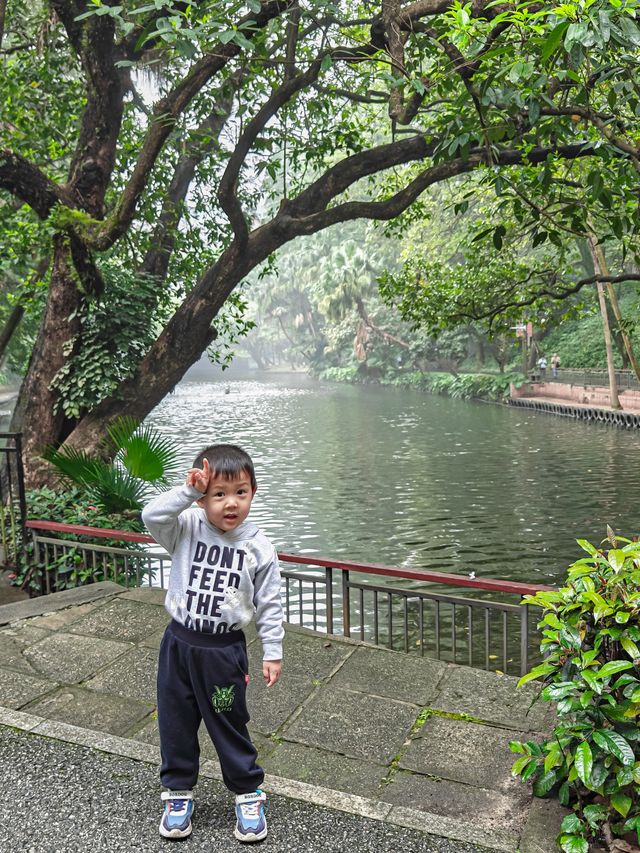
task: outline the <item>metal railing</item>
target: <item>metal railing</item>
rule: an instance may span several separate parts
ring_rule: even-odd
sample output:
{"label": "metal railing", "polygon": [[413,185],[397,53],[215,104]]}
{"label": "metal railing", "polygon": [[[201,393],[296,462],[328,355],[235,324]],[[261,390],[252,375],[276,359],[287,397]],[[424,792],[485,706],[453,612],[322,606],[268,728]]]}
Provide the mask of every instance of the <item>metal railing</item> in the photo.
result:
{"label": "metal railing", "polygon": [[21,434],[5,432],[0,434],[0,567],[5,568],[15,568],[24,542],[24,525],[27,515],[23,472]]}
{"label": "metal railing", "polygon": [[[559,368],[557,376],[553,378],[551,368],[546,369],[545,381],[549,381],[584,386],[609,386],[609,378],[607,369],[569,369]],[[615,370],[616,381],[619,391],[630,390],[640,390],[640,383],[633,370]]]}
{"label": "metal railing", "polygon": [[[534,593],[549,586],[409,569],[280,553],[283,606],[287,622],[330,634],[340,634],[395,649],[477,667],[523,674],[528,670],[538,643],[527,605],[485,596],[490,593],[504,598]],[[34,563],[43,593],[100,580],[113,580],[125,586],[167,587],[171,559],[148,535],[30,519],[27,526],[33,534]],[[447,587],[472,589],[479,597],[471,598],[444,591]],[[375,581],[379,576],[387,579],[384,584]]]}

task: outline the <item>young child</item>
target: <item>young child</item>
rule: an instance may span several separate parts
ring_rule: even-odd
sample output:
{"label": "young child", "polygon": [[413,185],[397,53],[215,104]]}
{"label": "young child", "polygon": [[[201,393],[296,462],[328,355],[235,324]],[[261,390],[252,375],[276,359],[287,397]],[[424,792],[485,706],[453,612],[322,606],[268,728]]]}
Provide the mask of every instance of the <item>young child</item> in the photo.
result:
{"label": "young child", "polygon": [[186,482],[149,502],[141,515],[152,536],[173,556],[165,606],[172,618],[166,630],[159,653],[157,690],[164,810],[159,829],[160,835],[172,839],[184,838],[192,832],[193,790],[199,771],[198,727],[202,719],[216,748],[225,784],[236,796],[236,838],[244,842],[260,841],[268,834],[264,809],[265,795],[260,789],[264,774],[256,762],[257,754],[247,729],[246,686],[249,680],[246,644],[242,630],[255,615],[257,631],[263,647],[263,675],[269,688],[278,681],[281,673],[283,629],[279,568],[275,548],[253,522],[246,521],[257,486],[252,460],[244,450],[233,445],[210,445],[198,455],[187,475]]}

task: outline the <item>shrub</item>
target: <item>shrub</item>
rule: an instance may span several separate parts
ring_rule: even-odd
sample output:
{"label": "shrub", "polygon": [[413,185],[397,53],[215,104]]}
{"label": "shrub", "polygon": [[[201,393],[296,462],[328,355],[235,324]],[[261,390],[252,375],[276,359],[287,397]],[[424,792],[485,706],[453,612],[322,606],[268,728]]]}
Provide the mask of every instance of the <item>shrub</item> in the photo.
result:
{"label": "shrub", "polygon": [[558,722],[550,739],[543,742],[511,743],[511,750],[522,755],[513,764],[513,773],[533,783],[533,793],[539,797],[555,791],[561,803],[573,809],[563,822],[558,844],[565,853],[587,853],[590,840],[601,836],[606,839],[633,831],[640,842],[640,730],[637,724],[640,708],[640,542],[617,537],[609,530],[611,549],[602,551],[583,539],[577,542],[590,556],[578,560],[569,568],[566,585],[557,591],[541,591],[523,601],[543,607],[543,616],[538,626],[542,633],[541,650],[545,661],[519,680],[521,684],[539,677],[545,685],[540,694],[543,700],[557,703]]}
{"label": "shrub", "polygon": [[[24,549],[18,552],[18,569],[14,583],[20,586],[24,585],[33,594],[43,593],[47,587],[44,572],[49,574],[49,591],[57,591],[108,579],[125,582],[125,573],[131,575],[135,572],[130,560],[126,565],[123,557],[110,558],[107,570],[104,564],[94,565],[82,548],[72,549],[53,549],[49,546],[46,560],[41,552],[35,556],[33,544],[28,537]],[[26,495],[29,517],[33,519],[138,532],[145,532],[139,512],[107,513],[92,503],[91,497],[82,488],[70,487],[59,491],[46,487],[28,491]],[[124,547],[120,540],[93,539],[89,536],[55,533],[55,539],[76,541],[80,543],[96,542],[102,546]],[[127,550],[143,551],[143,546],[127,542]]]}

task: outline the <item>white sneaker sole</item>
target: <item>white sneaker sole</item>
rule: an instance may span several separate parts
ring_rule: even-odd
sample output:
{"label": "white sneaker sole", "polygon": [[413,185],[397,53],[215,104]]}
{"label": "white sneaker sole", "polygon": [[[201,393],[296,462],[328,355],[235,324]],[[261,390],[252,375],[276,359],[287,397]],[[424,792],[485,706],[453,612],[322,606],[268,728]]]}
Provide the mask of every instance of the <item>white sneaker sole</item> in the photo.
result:
{"label": "white sneaker sole", "polygon": [[234,835],[237,840],[247,843],[251,843],[263,840],[267,835],[267,827],[265,826],[264,830],[258,834],[243,834],[238,831],[237,826],[234,830]]}
{"label": "white sneaker sole", "polygon": [[190,824],[186,830],[175,829],[167,830],[163,825],[162,820],[159,827],[159,833],[162,837],[173,840],[186,838],[191,834],[192,830],[192,825]]}

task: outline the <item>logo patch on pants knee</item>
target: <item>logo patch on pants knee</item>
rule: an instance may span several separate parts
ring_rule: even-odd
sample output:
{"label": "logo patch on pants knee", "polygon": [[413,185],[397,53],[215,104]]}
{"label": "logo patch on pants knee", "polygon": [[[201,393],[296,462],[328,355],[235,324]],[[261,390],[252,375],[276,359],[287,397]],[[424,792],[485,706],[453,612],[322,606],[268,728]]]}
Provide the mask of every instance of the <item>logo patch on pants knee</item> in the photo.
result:
{"label": "logo patch on pants knee", "polygon": [[215,690],[211,697],[211,700],[214,711],[219,712],[229,712],[232,708],[235,697],[235,684],[228,687],[221,687],[215,686]]}

